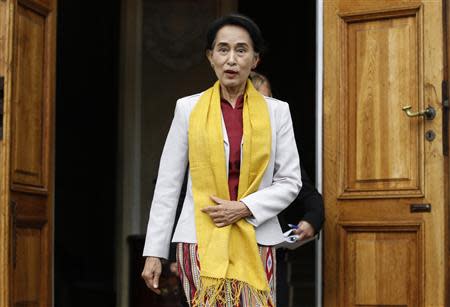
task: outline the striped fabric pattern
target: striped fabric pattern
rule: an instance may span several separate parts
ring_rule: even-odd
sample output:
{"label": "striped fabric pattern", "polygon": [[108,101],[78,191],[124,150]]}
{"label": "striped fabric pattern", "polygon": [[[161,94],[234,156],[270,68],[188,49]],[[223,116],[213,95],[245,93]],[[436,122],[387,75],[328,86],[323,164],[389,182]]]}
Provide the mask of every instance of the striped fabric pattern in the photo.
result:
{"label": "striped fabric pattern", "polygon": [[[190,307],[276,307],[276,255],[275,248],[267,246],[259,246],[259,251],[263,266],[264,264],[267,279],[269,284],[271,297],[272,301],[269,301],[266,306],[262,306],[255,301],[250,294],[248,289],[244,288],[241,294],[240,303],[238,306],[234,306],[231,299],[227,299],[225,304],[218,303],[213,306],[206,302],[203,304],[196,306],[192,306],[191,302],[194,297],[200,282],[200,263],[198,257],[198,253],[197,244],[185,243],[177,243],[177,252],[176,252],[179,276],[188,302]],[[227,285],[229,287],[234,288],[232,283]]]}

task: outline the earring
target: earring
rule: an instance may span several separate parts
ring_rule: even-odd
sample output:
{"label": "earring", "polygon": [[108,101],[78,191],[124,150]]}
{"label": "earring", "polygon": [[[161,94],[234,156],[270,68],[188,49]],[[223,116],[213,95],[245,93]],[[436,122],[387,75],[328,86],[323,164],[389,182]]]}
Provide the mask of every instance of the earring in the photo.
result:
{"label": "earring", "polygon": [[211,63],[211,67],[214,68],[214,63]]}

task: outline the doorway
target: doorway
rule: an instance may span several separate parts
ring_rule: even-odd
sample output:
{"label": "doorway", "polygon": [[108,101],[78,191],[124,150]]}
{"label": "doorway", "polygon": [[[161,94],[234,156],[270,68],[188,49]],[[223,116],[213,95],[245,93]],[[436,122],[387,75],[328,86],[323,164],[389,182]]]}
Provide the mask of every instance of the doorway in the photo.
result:
{"label": "doorway", "polygon": [[[58,10],[58,36],[56,144],[55,255],[55,306],[69,307],[82,306],[123,306],[127,300],[127,270],[120,272],[117,265],[124,256],[119,255],[117,243],[122,235],[116,214],[122,201],[113,192],[123,187],[117,185],[120,170],[115,167],[120,164],[117,153],[121,146],[117,143],[119,110],[118,81],[120,76],[118,71],[119,53],[123,51],[119,43],[120,0],[108,1],[97,1],[87,11],[82,4],[75,1],[61,1]],[[313,181],[316,177],[315,170],[315,1],[310,0],[303,3],[304,13],[300,19],[291,3],[273,7],[269,10],[258,7],[256,1],[238,1],[238,11],[254,19],[260,26],[269,48],[258,70],[270,78],[275,98],[289,102],[302,163]],[[311,243],[288,255],[290,306],[315,306],[315,243]],[[143,173],[139,176],[142,189],[142,200],[136,202],[137,206],[128,222],[137,233],[144,231],[148,215],[148,194],[154,178],[153,169],[143,159],[140,165]],[[168,115],[161,127],[169,126],[173,109],[170,105],[159,105],[154,101],[165,101],[159,99],[142,99],[143,118],[155,108]],[[148,137],[149,130],[144,130],[151,121],[143,121],[141,129],[142,155],[152,158],[145,150],[149,148],[158,153],[159,149],[157,136]],[[153,71],[155,66],[150,57],[143,57],[143,68],[151,64]],[[199,76],[213,77],[200,68],[197,72]],[[205,88],[195,79],[200,91]],[[143,77],[143,84],[155,84],[150,82]],[[209,73],[209,66],[199,63]],[[160,80],[164,70],[158,70]],[[186,86],[192,92],[192,86]]]}

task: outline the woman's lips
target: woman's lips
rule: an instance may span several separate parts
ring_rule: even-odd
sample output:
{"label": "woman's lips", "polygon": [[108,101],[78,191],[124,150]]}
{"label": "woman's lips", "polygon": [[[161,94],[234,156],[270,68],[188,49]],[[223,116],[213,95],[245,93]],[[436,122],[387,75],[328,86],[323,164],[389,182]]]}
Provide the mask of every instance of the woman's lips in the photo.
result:
{"label": "woman's lips", "polygon": [[225,70],[226,75],[229,77],[233,77],[237,75],[238,73],[237,71],[227,70]]}

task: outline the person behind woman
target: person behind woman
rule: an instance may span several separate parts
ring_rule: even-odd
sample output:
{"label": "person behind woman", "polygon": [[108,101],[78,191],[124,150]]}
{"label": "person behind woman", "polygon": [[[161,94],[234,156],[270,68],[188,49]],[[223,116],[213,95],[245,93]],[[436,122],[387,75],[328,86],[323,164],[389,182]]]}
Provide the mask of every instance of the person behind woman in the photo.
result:
{"label": "person behind woman", "polygon": [[252,82],[253,85],[257,91],[258,91],[263,95],[268,97],[272,97],[272,92],[270,83],[266,76],[262,74],[255,71],[251,71],[249,78]]}
{"label": "person behind woman", "polygon": [[[324,208],[323,199],[321,195],[317,190],[301,164],[302,188],[299,194],[292,204],[288,208],[289,212],[283,211],[278,216],[281,223],[287,225],[287,220],[291,221],[295,220],[298,228],[293,232],[299,235],[299,240],[305,240],[312,237],[321,230],[324,220]],[[288,306],[288,292],[289,286],[287,282],[287,259],[286,261],[287,251],[282,248],[277,250],[276,254],[277,262],[277,301],[280,306]],[[270,83],[267,77],[253,70],[249,77],[253,84],[256,90],[265,96],[272,97],[272,92]]]}
{"label": "person behind woman", "polygon": [[158,176],[151,208],[143,254],[147,257],[142,275],[148,287],[159,294],[159,278],[161,271],[161,258],[167,258],[176,209],[186,167],[189,165],[188,186],[180,217],[172,241],[177,243],[177,259],[180,278],[190,306],[238,306],[243,307],[276,306],[275,256],[273,247],[284,239],[276,216],[295,199],[301,187],[300,163],[288,103],[262,96],[248,79],[251,70],[256,68],[264,47],[262,35],[257,25],[247,17],[235,14],[222,17],[214,21],[208,29],[206,54],[218,80],[212,87],[201,93],[179,99],[160,161]]}

